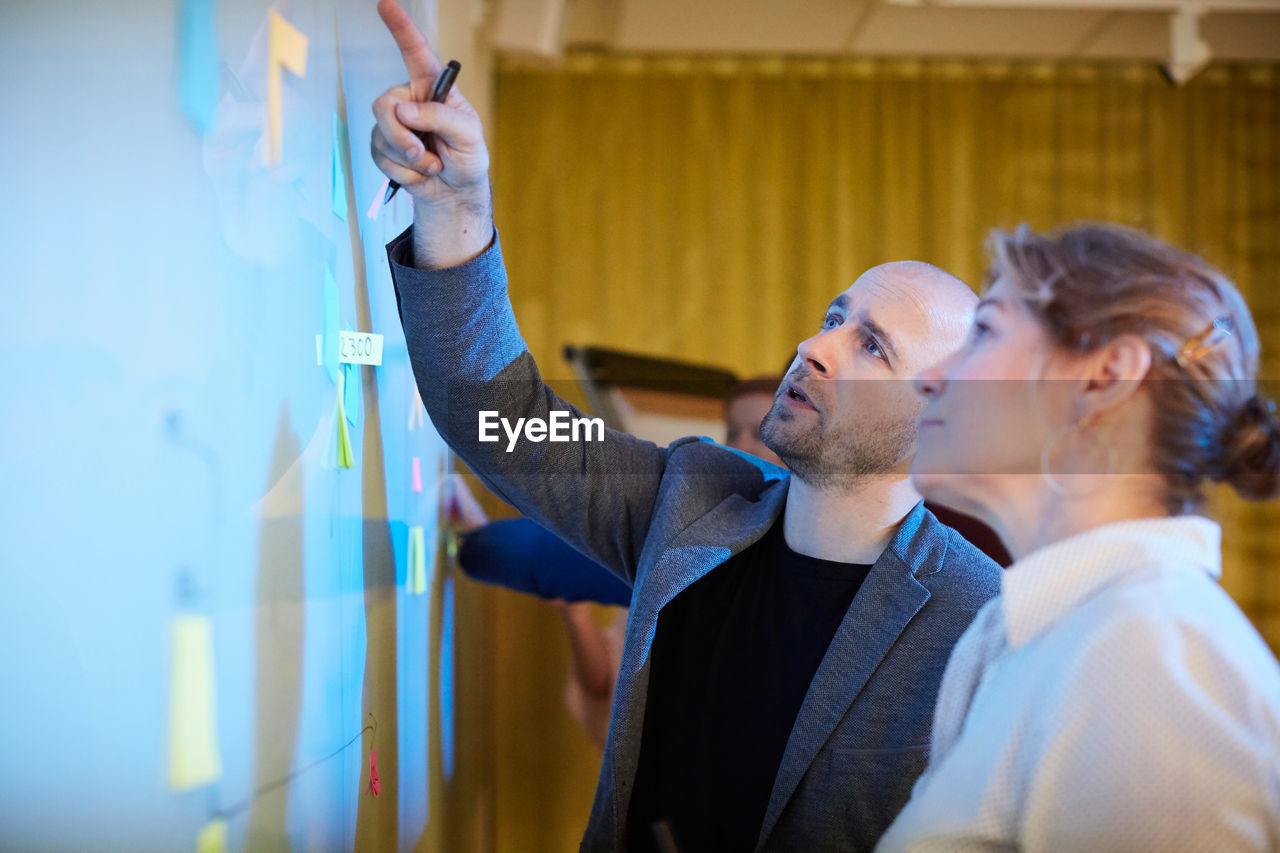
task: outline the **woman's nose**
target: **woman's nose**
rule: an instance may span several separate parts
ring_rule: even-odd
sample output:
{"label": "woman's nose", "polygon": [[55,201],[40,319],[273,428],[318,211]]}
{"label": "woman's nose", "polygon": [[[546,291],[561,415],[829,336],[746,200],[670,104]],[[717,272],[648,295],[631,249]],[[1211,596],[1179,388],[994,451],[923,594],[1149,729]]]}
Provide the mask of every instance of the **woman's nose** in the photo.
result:
{"label": "woman's nose", "polygon": [[916,374],[913,380],[913,388],[916,393],[926,398],[932,398],[941,394],[945,388],[946,382],[943,369],[946,359]]}

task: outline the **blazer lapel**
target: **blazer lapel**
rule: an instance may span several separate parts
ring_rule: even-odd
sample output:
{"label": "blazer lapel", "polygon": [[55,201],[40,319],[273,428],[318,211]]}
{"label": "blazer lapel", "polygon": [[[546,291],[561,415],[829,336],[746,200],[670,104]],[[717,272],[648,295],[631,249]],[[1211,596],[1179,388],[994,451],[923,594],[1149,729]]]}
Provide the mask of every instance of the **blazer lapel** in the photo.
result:
{"label": "blazer lapel", "polygon": [[909,547],[925,518],[922,502],[904,519],[889,546],[876,561],[837,630],[807,692],[791,732],[775,781],[757,843],[757,850],[764,844],[806,771],[902,631],[930,597],[929,591],[913,577],[920,565],[911,565],[933,550]]}
{"label": "blazer lapel", "polygon": [[[661,556],[646,580],[641,604],[646,609],[636,613],[638,623],[649,627],[651,633],[656,624],[657,614],[673,598],[713,569],[761,539],[781,513],[787,489],[787,480],[782,480],[768,487],[755,502],[734,493],[676,536]],[[650,635],[642,647],[646,658],[652,638]]]}
{"label": "blazer lapel", "polygon": [[626,829],[626,813],[637,767],[647,692],[647,674],[643,672],[653,640],[660,611],[673,598],[709,572],[763,537],[782,511],[789,480],[785,477],[767,487],[755,502],[735,493],[731,495],[676,536],[660,556],[639,588],[640,593],[633,600],[615,696],[628,696],[632,700],[623,706],[616,702],[611,726],[616,728],[612,767],[617,842],[621,847]]}

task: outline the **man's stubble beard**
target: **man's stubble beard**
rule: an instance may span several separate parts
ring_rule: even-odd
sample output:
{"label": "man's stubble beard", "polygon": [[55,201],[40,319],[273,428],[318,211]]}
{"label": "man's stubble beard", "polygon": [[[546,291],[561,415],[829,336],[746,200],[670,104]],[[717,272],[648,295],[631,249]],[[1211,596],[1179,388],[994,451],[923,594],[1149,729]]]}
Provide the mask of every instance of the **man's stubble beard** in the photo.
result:
{"label": "man's stubble beard", "polygon": [[800,415],[784,407],[780,393],[762,423],[761,434],[765,445],[778,455],[796,477],[818,489],[848,491],[855,489],[866,477],[891,473],[907,456],[916,438],[916,417],[895,420],[884,418],[856,424],[842,424],[834,428],[821,412],[812,412],[815,423],[805,428],[799,423]]}

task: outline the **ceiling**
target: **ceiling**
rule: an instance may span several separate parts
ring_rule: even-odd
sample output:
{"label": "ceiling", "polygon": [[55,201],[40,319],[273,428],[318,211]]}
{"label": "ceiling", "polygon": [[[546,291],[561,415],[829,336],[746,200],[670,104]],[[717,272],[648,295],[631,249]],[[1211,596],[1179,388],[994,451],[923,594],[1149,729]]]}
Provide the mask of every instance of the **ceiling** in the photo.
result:
{"label": "ceiling", "polygon": [[941,0],[497,0],[494,44],[500,51],[556,57],[566,49],[591,49],[613,52],[818,54],[823,55],[1112,60],[1149,61],[1163,64],[1175,78],[1188,79],[1210,61],[1280,61],[1280,0]]}

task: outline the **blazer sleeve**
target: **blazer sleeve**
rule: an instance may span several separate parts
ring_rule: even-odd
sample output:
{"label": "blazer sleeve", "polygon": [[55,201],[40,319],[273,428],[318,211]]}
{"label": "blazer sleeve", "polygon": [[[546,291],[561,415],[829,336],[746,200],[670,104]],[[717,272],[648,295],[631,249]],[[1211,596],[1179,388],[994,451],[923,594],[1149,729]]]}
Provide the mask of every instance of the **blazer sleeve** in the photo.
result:
{"label": "blazer sleeve", "polygon": [[519,332],[507,293],[507,281],[498,236],[480,256],[456,268],[423,271],[413,267],[412,227],[386,246],[408,352],[422,399],[436,430],[490,490],[528,517],[550,529],[584,554],[632,583],[668,459],[668,450],[620,431],[605,429],[601,440],[564,441],[518,439],[512,444],[500,426],[497,441],[480,441],[480,412],[490,412],[490,422],[505,418],[513,426],[522,418],[549,421],[555,411],[568,421],[586,416],[547,387]]}

